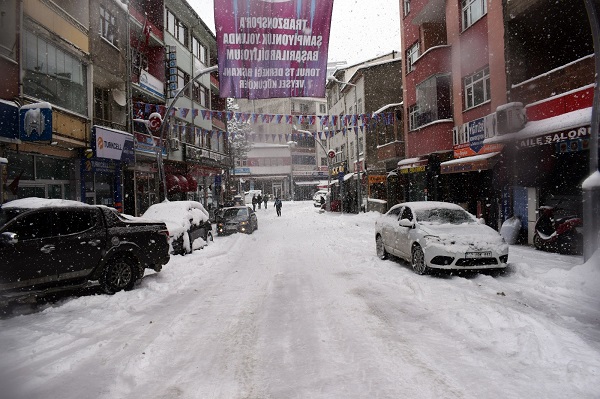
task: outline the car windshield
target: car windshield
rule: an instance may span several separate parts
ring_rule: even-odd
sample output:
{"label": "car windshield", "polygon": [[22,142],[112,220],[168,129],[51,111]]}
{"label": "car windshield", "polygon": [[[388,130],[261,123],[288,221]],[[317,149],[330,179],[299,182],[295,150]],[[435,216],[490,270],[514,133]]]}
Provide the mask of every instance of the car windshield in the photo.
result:
{"label": "car windshield", "polygon": [[465,211],[460,209],[438,208],[433,208],[431,209],[426,209],[416,210],[416,216],[418,221],[422,223],[441,224],[459,224],[475,222],[470,214]]}
{"label": "car windshield", "polygon": [[246,208],[239,208],[241,209],[235,208],[231,208],[233,209],[225,209],[223,213],[223,218],[226,219],[232,219],[238,217],[243,217],[247,216],[248,213]]}

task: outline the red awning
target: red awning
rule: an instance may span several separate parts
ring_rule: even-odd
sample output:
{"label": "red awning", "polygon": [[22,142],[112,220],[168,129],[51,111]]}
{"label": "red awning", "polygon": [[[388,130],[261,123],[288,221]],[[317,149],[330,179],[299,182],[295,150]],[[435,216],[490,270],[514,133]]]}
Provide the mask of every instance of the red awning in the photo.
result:
{"label": "red awning", "polygon": [[181,192],[188,192],[189,190],[189,185],[188,181],[186,177],[182,175],[177,175],[177,177],[179,180],[179,184]]}
{"label": "red awning", "polygon": [[179,179],[178,175],[168,174],[166,175],[166,179],[167,193],[170,194],[177,193],[182,191],[181,188]]}
{"label": "red awning", "polygon": [[190,174],[188,174],[185,176],[188,182],[188,192],[193,192],[197,191],[198,185],[198,183],[195,177]]}

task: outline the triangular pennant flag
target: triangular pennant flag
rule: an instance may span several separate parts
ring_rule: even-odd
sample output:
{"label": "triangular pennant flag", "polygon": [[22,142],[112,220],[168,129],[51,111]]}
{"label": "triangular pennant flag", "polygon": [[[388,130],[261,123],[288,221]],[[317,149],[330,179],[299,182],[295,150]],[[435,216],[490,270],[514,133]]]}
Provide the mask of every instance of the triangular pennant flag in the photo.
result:
{"label": "triangular pennant flag", "polygon": [[207,110],[201,110],[201,114],[203,119],[206,120],[210,119],[209,118],[209,111]]}
{"label": "triangular pennant flag", "polygon": [[311,125],[315,125],[316,123],[316,117],[315,115],[311,115],[309,118],[309,122]]}
{"label": "triangular pennant flag", "polygon": [[285,118],[286,123],[289,124],[293,124],[293,119],[291,115],[286,115]]}
{"label": "triangular pennant flag", "polygon": [[275,119],[277,124],[281,124],[283,116],[284,115],[277,114],[276,116],[275,114]]}

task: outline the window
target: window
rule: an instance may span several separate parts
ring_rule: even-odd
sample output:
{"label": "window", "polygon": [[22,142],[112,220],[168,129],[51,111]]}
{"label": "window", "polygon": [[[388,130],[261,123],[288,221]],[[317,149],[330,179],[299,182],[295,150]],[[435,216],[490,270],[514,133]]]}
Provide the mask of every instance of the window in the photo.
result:
{"label": "window", "polygon": [[58,222],[55,227],[56,229],[56,235],[62,236],[63,235],[67,235],[86,232],[97,224],[96,217],[97,216],[95,211],[79,210],[69,210],[67,211],[58,211],[56,216]]}
{"label": "window", "polygon": [[476,22],[486,14],[487,10],[487,0],[462,0],[462,25],[463,31],[469,27]]}
{"label": "window", "polygon": [[111,98],[109,90],[96,87],[94,89],[94,118],[101,121],[112,122],[111,113],[111,108],[110,104]]}
{"label": "window", "polygon": [[412,71],[413,69],[414,71],[414,64],[417,60],[420,54],[419,53],[420,45],[419,47],[419,42],[415,42],[407,51],[406,58],[407,65],[406,69],[407,73]]}
{"label": "window", "polygon": [[436,75],[427,79],[416,86],[416,94],[418,111],[416,115],[416,124],[414,128],[439,120],[452,118],[452,111],[450,81],[450,75]]}
{"label": "window", "polygon": [[[190,80],[190,75],[178,68],[177,73],[177,89],[181,91]],[[189,98],[190,96],[189,87],[188,90],[182,94],[184,96]]]}
{"label": "window", "polygon": [[404,9],[404,16],[407,16],[410,12],[410,0],[405,0],[403,1]]}
{"label": "window", "polygon": [[189,48],[189,40],[188,29],[171,11],[167,10],[167,31],[171,34],[181,43],[187,48]]}
{"label": "window", "polygon": [[43,211],[32,213],[24,216],[16,220],[10,227],[11,231],[17,234],[19,240],[22,241],[37,239],[47,238],[51,237],[53,233],[51,220],[54,212],[50,210],[43,210]]}
{"label": "window", "polygon": [[489,100],[490,100],[490,85],[489,66],[471,75],[464,78],[465,105],[465,109],[469,109],[477,106]]}
{"label": "window", "polygon": [[55,105],[83,115],[87,115],[87,101],[81,101],[87,97],[87,68],[80,60],[52,44],[26,30],[24,34],[23,63],[24,75],[23,80],[24,94],[42,101],[50,102]]}
{"label": "window", "polygon": [[192,51],[195,57],[205,66],[207,65],[207,49],[204,45],[199,42],[197,38],[193,37],[192,40]]}
{"label": "window", "polygon": [[418,111],[418,107],[415,103],[415,105],[410,106],[408,110],[409,116],[409,130],[415,130],[418,126],[417,119]]}
{"label": "window", "polygon": [[324,104],[319,104],[319,110],[321,114],[325,114],[326,112],[326,105]]}
{"label": "window", "polygon": [[192,95],[194,101],[201,105],[205,108],[210,108],[208,102],[208,89],[199,83],[194,81],[193,86],[193,91]]}
{"label": "window", "polygon": [[149,64],[147,55],[137,49],[133,48],[132,51],[132,57],[134,72],[137,76],[138,75],[140,74],[142,69],[143,70],[148,71]]}
{"label": "window", "polygon": [[116,46],[118,45],[117,39],[115,34],[116,30],[116,21],[114,16],[107,10],[104,7],[100,6],[100,35],[106,40],[113,45]]}
{"label": "window", "polygon": [[309,112],[309,108],[308,104],[302,103],[299,104],[299,109],[300,113],[304,114],[308,114]]}

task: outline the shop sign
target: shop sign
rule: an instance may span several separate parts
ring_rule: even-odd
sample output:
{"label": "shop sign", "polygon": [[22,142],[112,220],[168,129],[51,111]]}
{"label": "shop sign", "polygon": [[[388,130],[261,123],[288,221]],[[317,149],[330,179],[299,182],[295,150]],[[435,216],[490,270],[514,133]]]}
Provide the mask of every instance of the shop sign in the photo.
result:
{"label": "shop sign", "polygon": [[498,144],[484,144],[484,139],[492,137],[496,134],[496,127],[495,114],[489,114],[482,118],[467,122],[453,129],[454,141],[454,158],[458,158],[493,152],[499,152],[502,146]]}
{"label": "shop sign", "polygon": [[160,145],[160,139],[146,134],[134,132],[135,140],[135,150],[139,152],[147,153],[155,155],[162,151],[163,156],[166,156],[166,148],[162,148]]}
{"label": "shop sign", "polygon": [[19,108],[15,105],[0,100],[0,137],[7,138],[13,140],[19,139]]}
{"label": "shop sign", "polygon": [[347,169],[345,160],[344,162],[332,166],[331,170],[331,174],[333,175],[337,175],[340,173],[345,173]]}
{"label": "shop sign", "polygon": [[528,148],[543,145],[565,143],[570,141],[588,138],[591,134],[591,125],[586,127],[581,127],[565,131],[547,134],[531,138],[523,139],[517,141],[517,149]]}
{"label": "shop sign", "polygon": [[92,173],[115,173],[116,169],[116,166],[114,162],[110,160],[103,160],[95,158],[91,158],[84,161],[84,171]]}
{"label": "shop sign", "polygon": [[417,166],[405,168],[401,168],[400,171],[401,174],[416,173],[426,172],[426,165],[419,165],[421,166]]}
{"label": "shop sign", "polygon": [[576,152],[589,149],[590,143],[589,137],[584,139],[569,140],[562,142],[556,144],[556,152],[561,153]]}
{"label": "shop sign", "polygon": [[386,179],[386,176],[382,175],[369,175],[368,178],[369,184],[384,183],[385,183]]}
{"label": "shop sign", "polygon": [[144,88],[153,94],[163,99],[164,99],[164,84],[158,79],[146,71],[142,69],[140,73],[139,83],[140,87]]}
{"label": "shop sign", "polygon": [[20,108],[20,140],[25,142],[44,141],[50,142],[52,139],[52,106],[48,103],[35,103],[33,104],[25,105]]}
{"label": "shop sign", "polygon": [[241,167],[239,168],[235,168],[234,170],[234,174],[237,175],[249,175],[250,173],[250,168],[248,167]]}
{"label": "shop sign", "polygon": [[134,162],[133,139],[133,135],[122,131],[113,130],[97,126],[92,127],[92,147],[97,158],[102,158],[115,160],[125,162]]}

